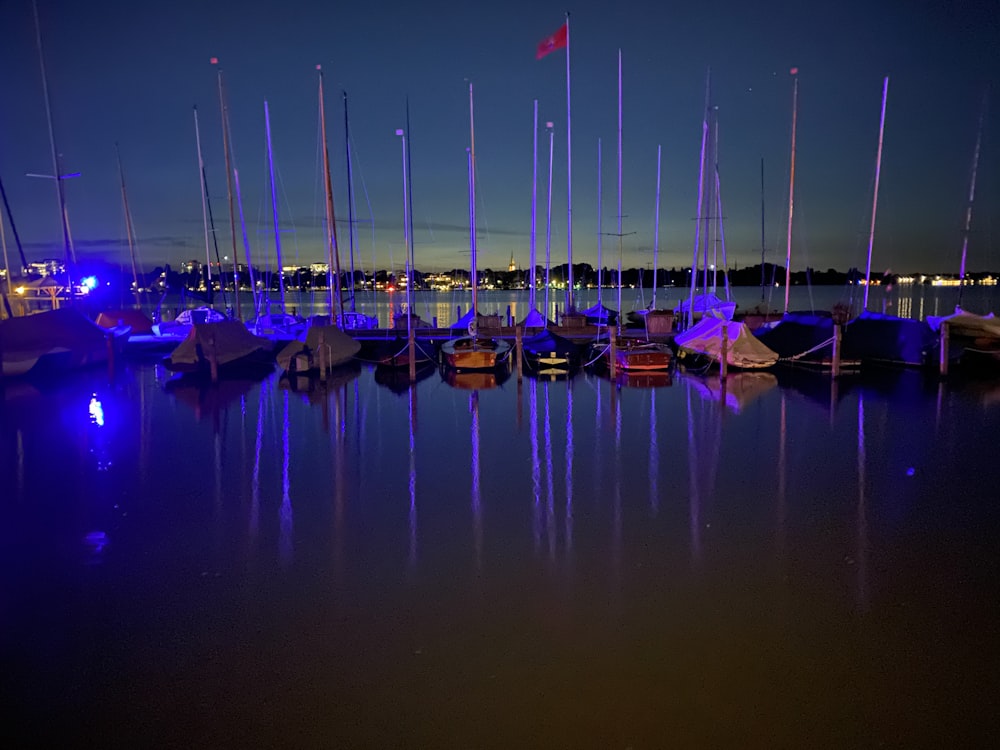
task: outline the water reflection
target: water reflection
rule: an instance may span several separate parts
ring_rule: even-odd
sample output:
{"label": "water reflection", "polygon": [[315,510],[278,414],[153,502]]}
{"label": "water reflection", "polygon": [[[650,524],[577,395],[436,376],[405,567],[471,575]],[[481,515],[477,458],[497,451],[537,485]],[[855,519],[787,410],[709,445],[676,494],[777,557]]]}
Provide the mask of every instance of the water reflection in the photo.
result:
{"label": "water reflection", "polygon": [[777,386],[778,382],[777,378],[773,373],[744,371],[729,374],[726,378],[715,376],[684,375],[690,384],[703,398],[722,403],[730,410],[738,414],[763,394]]}
{"label": "water reflection", "polygon": [[483,391],[495,388],[507,380],[510,375],[510,369],[506,367],[500,367],[495,370],[483,371],[457,371],[450,368],[441,368],[441,377],[448,385],[461,390]]}

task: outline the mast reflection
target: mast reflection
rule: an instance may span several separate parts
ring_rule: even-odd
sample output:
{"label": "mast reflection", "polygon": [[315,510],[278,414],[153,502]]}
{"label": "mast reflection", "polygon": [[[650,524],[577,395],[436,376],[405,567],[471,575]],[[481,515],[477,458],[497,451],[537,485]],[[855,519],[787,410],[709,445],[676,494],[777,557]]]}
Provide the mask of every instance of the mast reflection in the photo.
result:
{"label": "mast reflection", "polygon": [[290,496],[290,474],[289,470],[290,458],[289,423],[289,392],[283,391],[282,453],[282,500],[279,515],[279,555],[282,565],[287,566],[292,562],[293,546],[293,511]]}
{"label": "mast reflection", "polygon": [[540,546],[542,521],[541,510],[541,482],[538,434],[538,413],[537,392],[538,384],[537,380],[531,380],[529,392],[529,417],[531,464],[531,472],[533,496],[533,531],[534,547],[536,554]]}
{"label": "mast reflection", "polygon": [[471,426],[471,460],[472,488],[471,500],[473,516],[473,532],[477,569],[481,569],[482,557],[482,528],[480,482],[480,443],[479,420],[479,392],[475,390],[470,394],[469,407],[472,415]]}

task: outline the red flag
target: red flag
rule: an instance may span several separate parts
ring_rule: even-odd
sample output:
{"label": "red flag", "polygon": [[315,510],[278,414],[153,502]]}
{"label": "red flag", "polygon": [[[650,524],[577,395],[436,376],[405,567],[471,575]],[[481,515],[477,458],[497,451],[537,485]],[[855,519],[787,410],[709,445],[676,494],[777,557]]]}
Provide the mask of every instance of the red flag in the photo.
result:
{"label": "red flag", "polygon": [[568,27],[565,23],[552,34],[541,41],[538,45],[536,55],[536,59],[541,59],[555,50],[566,47],[568,43]]}

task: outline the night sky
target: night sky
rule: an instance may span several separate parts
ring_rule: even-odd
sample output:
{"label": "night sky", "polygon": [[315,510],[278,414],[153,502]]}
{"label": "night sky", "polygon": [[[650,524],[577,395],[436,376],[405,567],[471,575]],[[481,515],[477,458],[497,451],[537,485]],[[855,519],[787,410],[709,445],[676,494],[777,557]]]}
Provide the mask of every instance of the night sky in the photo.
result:
{"label": "night sky", "polygon": [[[128,262],[115,145],[120,146],[142,266],[206,257],[192,107],[198,105],[203,150],[221,254],[231,255],[215,55],[224,73],[244,209],[255,265],[274,255],[264,124],[264,100],[269,100],[285,263],[325,260],[316,64],[323,65],[337,219],[346,264],[348,215],[342,89],[349,95],[360,267],[400,268],[403,263],[401,129],[409,97],[416,266],[426,271],[468,266],[468,82],[474,83],[480,268],[505,268],[512,253],[520,266],[528,266],[532,177],[532,100],[539,99],[538,250],[544,260],[548,145],[544,122],[554,122],[553,262],[566,260],[566,94],[564,50],[536,61],[536,44],[562,24],[567,5],[546,0],[483,2],[340,3],[295,0],[279,3],[38,1],[61,172],[83,174],[66,183],[67,208],[78,257]],[[744,266],[760,262],[760,163],[764,158],[767,259],[784,263],[788,197],[793,65],[800,69],[792,269],[865,267],[884,75],[890,76],[873,270],[957,272],[977,127],[989,77],[1000,73],[1000,3],[907,1],[645,3],[578,1],[571,10],[574,261],[597,264],[597,143],[603,138],[603,231],[616,232],[617,52],[622,49],[624,93],[624,225],[624,265],[652,263],[657,145],[663,146],[660,267],[691,265],[706,71],[711,67],[712,99],[719,112],[719,160],[729,263]],[[29,261],[63,255],[53,182],[24,175],[53,172],[30,0],[7,0],[0,5],[0,172]],[[994,90],[983,138],[969,255],[970,271],[1000,269],[1000,93]],[[604,236],[604,265],[616,264],[618,238]]]}

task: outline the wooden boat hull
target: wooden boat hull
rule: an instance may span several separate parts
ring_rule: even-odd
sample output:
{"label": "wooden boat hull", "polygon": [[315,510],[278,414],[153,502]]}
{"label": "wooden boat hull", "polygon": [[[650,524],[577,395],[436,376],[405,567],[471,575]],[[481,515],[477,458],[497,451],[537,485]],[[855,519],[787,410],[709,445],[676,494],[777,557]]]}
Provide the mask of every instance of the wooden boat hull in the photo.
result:
{"label": "wooden boat hull", "polygon": [[442,362],[447,368],[464,371],[475,370],[491,370],[507,362],[511,348],[509,342],[497,339],[489,339],[465,337],[445,342],[441,348]]}

